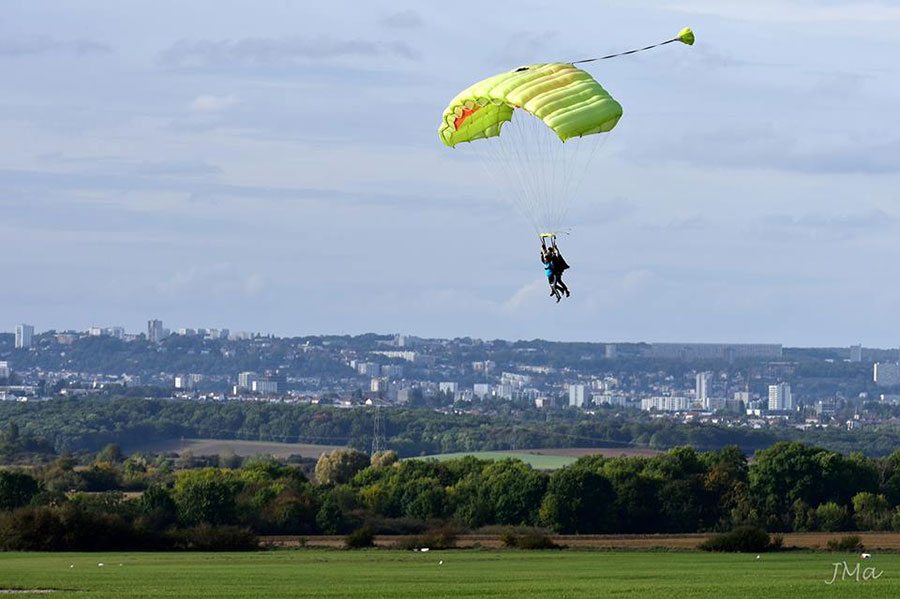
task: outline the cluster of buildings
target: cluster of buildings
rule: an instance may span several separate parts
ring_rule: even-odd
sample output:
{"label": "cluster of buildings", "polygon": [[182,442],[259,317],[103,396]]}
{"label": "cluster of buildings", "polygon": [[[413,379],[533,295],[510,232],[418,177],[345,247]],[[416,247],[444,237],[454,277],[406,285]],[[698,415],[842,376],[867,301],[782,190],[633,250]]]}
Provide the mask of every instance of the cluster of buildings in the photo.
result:
{"label": "cluster of buildings", "polygon": [[173,331],[165,327],[162,320],[156,319],[150,319],[147,324],[147,328],[146,339],[151,342],[158,343],[173,335],[177,335],[187,337],[198,337],[213,340],[218,339],[235,340],[247,340],[252,338],[257,335],[245,331],[233,332],[226,328],[181,328]]}
{"label": "cluster of buildings", "polygon": [[[92,327],[86,331],[34,335],[34,327],[23,323],[15,328],[15,350],[28,349],[29,369],[16,369],[17,385],[0,386],[0,399],[98,393],[115,386],[151,386],[168,390],[173,397],[198,399],[329,402],[338,405],[403,405],[423,396],[427,405],[451,407],[458,410],[487,410],[498,401],[546,409],[576,409],[588,411],[606,407],[643,411],[654,417],[688,419],[711,414],[740,426],[749,421],[795,421],[810,417],[825,423],[842,409],[846,401],[878,388],[882,402],[900,404],[900,362],[882,359],[888,351],[852,346],[843,355],[819,359],[826,368],[829,361],[872,364],[871,389],[836,385],[835,390],[811,398],[797,374],[797,358],[777,344],[574,344],[539,342],[484,341],[476,339],[425,339],[404,335],[387,336],[278,338],[220,328],[182,328],[170,331],[160,319],[150,319],[145,332],[129,335],[122,326]],[[119,372],[93,372],[88,365],[69,365],[68,347],[90,337],[108,337],[125,341],[144,340],[132,362],[118,366]],[[21,354],[0,352],[0,380],[9,379]],[[151,352],[147,362],[162,366],[150,371],[139,358],[139,351]],[[178,351],[206,354],[204,360],[187,360]],[[51,369],[40,365],[43,353],[51,363],[65,365]],[[259,364],[254,371],[240,369],[245,364]],[[103,351],[105,344],[92,344],[92,351]],[[683,367],[695,362],[698,370]],[[164,366],[169,356],[174,367]]]}

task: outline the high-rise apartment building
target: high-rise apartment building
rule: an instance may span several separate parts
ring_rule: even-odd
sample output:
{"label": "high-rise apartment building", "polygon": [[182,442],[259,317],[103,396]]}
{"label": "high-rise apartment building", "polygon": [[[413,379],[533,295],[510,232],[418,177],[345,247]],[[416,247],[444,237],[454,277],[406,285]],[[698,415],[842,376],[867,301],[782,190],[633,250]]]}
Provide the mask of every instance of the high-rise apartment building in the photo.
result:
{"label": "high-rise apartment building", "polygon": [[696,375],[695,380],[695,397],[697,402],[704,408],[709,408],[709,389],[712,373],[708,372],[701,372]]}
{"label": "high-rise apartment building", "polygon": [[790,384],[786,383],[781,383],[769,386],[768,407],[769,411],[789,411],[793,410],[793,401]]}
{"label": "high-rise apartment building", "polygon": [[160,342],[164,337],[164,332],[163,323],[161,320],[153,319],[148,321],[148,332],[147,337],[150,342]]}
{"label": "high-rise apartment building", "polygon": [[585,385],[577,384],[569,385],[569,406],[580,407],[578,408],[585,407],[587,398]]}
{"label": "high-rise apartment building", "polygon": [[16,326],[15,333],[15,348],[22,349],[31,349],[32,344],[34,329],[33,325],[21,324]]}
{"label": "high-rise apartment building", "polygon": [[253,388],[253,384],[257,379],[257,373],[250,371],[245,371],[238,374],[238,383],[237,387],[241,390],[250,390]]}

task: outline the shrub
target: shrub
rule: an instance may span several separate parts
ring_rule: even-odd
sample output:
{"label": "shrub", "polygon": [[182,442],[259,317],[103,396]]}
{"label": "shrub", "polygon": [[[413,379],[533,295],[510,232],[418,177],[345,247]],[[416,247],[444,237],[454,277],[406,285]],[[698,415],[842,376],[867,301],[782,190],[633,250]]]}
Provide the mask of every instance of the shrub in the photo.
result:
{"label": "shrub", "polygon": [[47,507],[41,507],[32,509],[22,509],[11,512],[0,513],[0,551],[54,551],[63,549],[62,544],[62,538],[64,534],[64,529],[55,509]]}
{"label": "shrub", "polygon": [[847,535],[842,537],[839,539],[828,539],[827,546],[830,551],[838,551],[842,552],[851,551],[855,552],[864,550],[864,546],[861,537],[857,535]]}
{"label": "shrub", "polygon": [[500,539],[504,546],[508,548],[515,548],[529,550],[561,549],[562,547],[554,542],[548,535],[538,532],[527,532],[522,534],[518,534],[512,531],[506,531],[500,535]]}
{"label": "shrub", "polygon": [[429,530],[420,535],[404,537],[397,542],[395,548],[409,550],[422,548],[439,549],[450,549],[456,547],[457,533],[455,529],[448,527],[442,527]]}
{"label": "shrub", "polygon": [[366,526],[353,531],[345,539],[345,547],[349,549],[355,549],[373,547],[375,535],[371,528]]}
{"label": "shrub", "polygon": [[413,518],[401,517],[403,518],[377,518],[370,520],[374,529],[378,534],[393,535],[418,535],[423,533],[429,528],[427,524],[421,520]]}
{"label": "shrub", "polygon": [[394,543],[394,548],[402,550],[416,550],[426,545],[421,545],[421,538],[420,534],[415,536],[406,536],[401,538]]}
{"label": "shrub", "polygon": [[706,551],[717,552],[763,552],[779,549],[781,544],[780,538],[773,542],[766,531],[758,527],[747,526],[736,528],[732,531],[711,537],[699,544],[698,548]]}
{"label": "shrub", "polygon": [[242,551],[255,550],[259,548],[259,539],[251,530],[235,526],[217,526],[206,524],[201,524],[194,527],[173,531],[169,535],[174,549],[197,551]]}
{"label": "shrub", "polygon": [[70,504],[59,507],[47,507],[25,508],[0,514],[0,550],[41,551],[79,551],[122,550],[150,548],[156,540],[150,536],[138,538],[129,524],[118,515],[92,512]]}

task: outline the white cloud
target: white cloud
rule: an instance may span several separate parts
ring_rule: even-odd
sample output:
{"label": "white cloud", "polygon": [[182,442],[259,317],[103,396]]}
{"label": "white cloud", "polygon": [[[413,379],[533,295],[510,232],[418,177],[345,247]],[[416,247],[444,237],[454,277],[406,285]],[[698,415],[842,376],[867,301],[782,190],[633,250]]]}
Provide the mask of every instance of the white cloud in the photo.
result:
{"label": "white cloud", "polygon": [[806,24],[818,22],[866,22],[877,23],[900,20],[900,6],[879,2],[827,2],[811,0],[796,2],[789,2],[782,0],[766,0],[751,2],[740,0],[715,0],[675,4],[666,4],[667,8],[695,14],[712,15],[743,21],[784,22],[798,22]]}
{"label": "white cloud", "polygon": [[237,103],[236,98],[232,95],[220,96],[209,94],[204,94],[196,97],[188,106],[188,110],[192,112],[204,113],[215,112],[219,112],[229,108]]}

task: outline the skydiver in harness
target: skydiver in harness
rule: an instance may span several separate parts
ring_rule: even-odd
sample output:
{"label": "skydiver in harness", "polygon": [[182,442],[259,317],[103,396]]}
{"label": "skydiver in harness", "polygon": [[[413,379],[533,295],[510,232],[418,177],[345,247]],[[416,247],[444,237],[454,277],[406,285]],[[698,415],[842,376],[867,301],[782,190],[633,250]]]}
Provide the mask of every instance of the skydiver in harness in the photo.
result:
{"label": "skydiver in harness", "polygon": [[[544,266],[546,275],[551,289],[551,296],[556,297],[557,304],[561,299],[563,292],[567,298],[570,296],[570,291],[562,280],[562,274],[569,266],[564,259],[556,246],[555,235],[551,234],[541,234],[541,241],[542,245],[541,252],[541,261]],[[551,244],[549,248],[546,245],[545,238],[551,238]]]}

